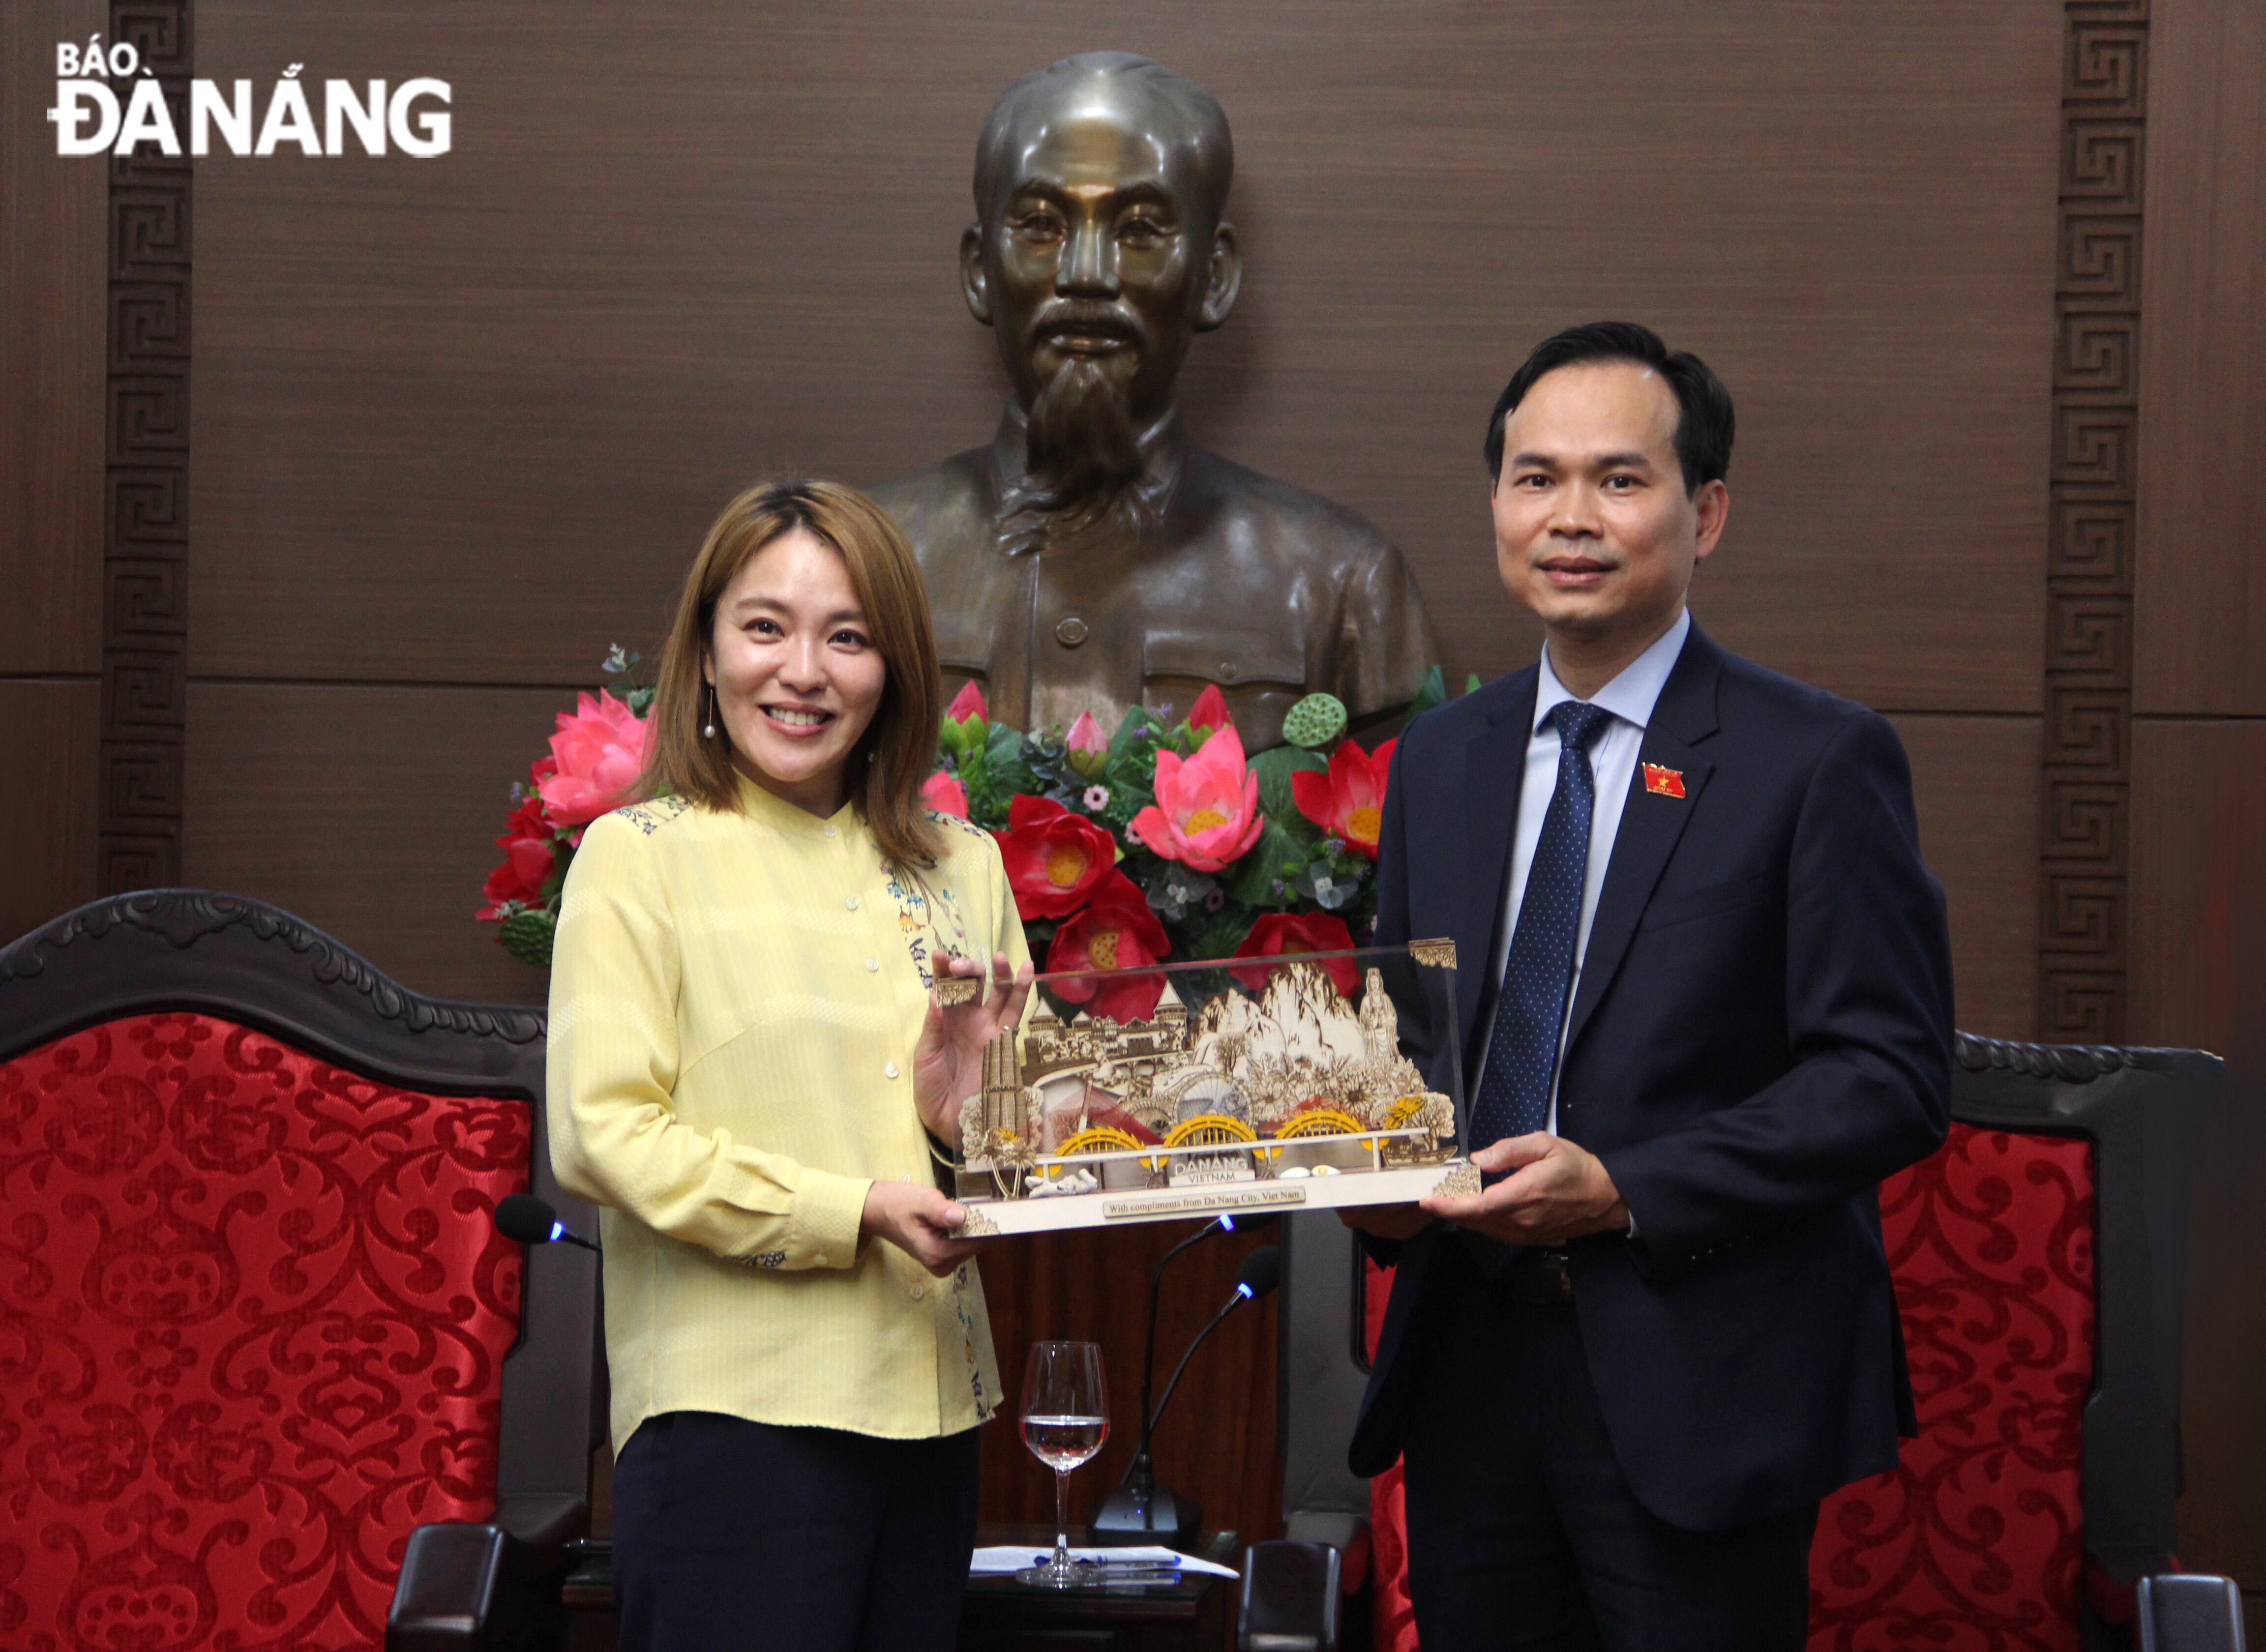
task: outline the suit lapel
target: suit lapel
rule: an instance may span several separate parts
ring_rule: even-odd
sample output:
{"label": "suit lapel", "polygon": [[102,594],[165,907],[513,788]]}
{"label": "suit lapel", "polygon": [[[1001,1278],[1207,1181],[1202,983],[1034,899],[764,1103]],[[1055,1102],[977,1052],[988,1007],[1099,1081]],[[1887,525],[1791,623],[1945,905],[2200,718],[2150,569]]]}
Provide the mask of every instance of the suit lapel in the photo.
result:
{"label": "suit lapel", "polygon": [[[1662,692],[1645,733],[1592,925],[1567,1030],[1566,1047],[1569,1052],[1617,973],[1651,895],[1701,797],[1714,766],[1693,749],[1717,731],[1716,698],[1722,655],[1695,624]],[[1653,793],[1645,784],[1646,764],[1681,772],[1682,797]]]}
{"label": "suit lapel", "polygon": [[1462,917],[1457,936],[1459,1026],[1468,1055],[1488,983],[1498,926],[1502,921],[1513,841],[1539,683],[1539,668],[1529,667],[1512,687],[1509,704],[1466,744],[1463,800],[1467,833]]}

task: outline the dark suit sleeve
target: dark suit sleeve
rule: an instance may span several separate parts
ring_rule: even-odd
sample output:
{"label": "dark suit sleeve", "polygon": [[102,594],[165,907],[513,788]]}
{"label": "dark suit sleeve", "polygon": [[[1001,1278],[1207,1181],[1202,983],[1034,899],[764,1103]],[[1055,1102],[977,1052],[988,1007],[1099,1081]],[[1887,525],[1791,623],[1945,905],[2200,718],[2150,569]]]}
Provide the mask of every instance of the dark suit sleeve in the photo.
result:
{"label": "dark suit sleeve", "polygon": [[1602,1156],[1639,1226],[1638,1254],[1650,1265],[1692,1260],[1785,1219],[1849,1198],[1936,1150],[1947,1134],[1954,1025],[1944,897],[1920,858],[1908,767],[1900,742],[1885,720],[1868,713],[1855,717],[1829,742],[1812,775],[1795,826],[1787,875],[1787,1024],[1793,1068],[1758,1093],[1675,1130]]}

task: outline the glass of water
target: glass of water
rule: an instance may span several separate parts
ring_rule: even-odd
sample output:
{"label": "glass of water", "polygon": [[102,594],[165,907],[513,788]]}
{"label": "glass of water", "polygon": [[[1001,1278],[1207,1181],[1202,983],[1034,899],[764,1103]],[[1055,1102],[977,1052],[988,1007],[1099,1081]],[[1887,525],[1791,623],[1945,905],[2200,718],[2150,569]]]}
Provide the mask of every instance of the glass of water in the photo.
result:
{"label": "glass of water", "polygon": [[1056,1472],[1057,1540],[1051,1562],[1019,1572],[1020,1582],[1059,1587],[1072,1586],[1085,1580],[1070,1559],[1068,1544],[1067,1488],[1070,1473],[1098,1454],[1109,1433],[1108,1405],[1100,1347],[1092,1341],[1040,1341],[1031,1346],[1023,1385],[1020,1421],[1022,1437],[1029,1450]]}

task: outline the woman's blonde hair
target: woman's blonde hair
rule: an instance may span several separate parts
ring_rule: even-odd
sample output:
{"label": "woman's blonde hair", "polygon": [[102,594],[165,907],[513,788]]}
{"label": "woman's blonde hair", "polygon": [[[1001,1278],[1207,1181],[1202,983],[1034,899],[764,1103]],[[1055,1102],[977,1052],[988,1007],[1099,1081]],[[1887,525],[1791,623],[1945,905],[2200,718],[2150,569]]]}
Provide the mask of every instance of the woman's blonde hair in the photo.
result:
{"label": "woman's blonde hair", "polygon": [[647,798],[668,791],[718,810],[737,811],[740,802],[729,737],[703,738],[708,691],[703,667],[712,647],[716,610],[723,594],[751,559],[770,543],[800,528],[839,553],[887,673],[882,697],[872,723],[851,753],[846,776],[849,793],[889,859],[907,867],[933,866],[939,851],[939,832],[921,802],[919,790],[933,768],[941,713],[940,683],[925,587],[911,549],[892,519],[871,500],[850,487],[821,480],[767,482],[747,489],[727,505],[712,527],[683,582],[649,714],[647,757],[636,794]]}

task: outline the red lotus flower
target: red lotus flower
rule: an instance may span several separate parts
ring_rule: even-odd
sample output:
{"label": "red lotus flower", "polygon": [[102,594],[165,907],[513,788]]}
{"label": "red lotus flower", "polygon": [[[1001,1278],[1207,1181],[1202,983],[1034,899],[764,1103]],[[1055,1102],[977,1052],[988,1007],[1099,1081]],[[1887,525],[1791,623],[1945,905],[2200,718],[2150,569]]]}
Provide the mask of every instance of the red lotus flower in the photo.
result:
{"label": "red lotus flower", "polygon": [[1082,906],[1116,863],[1116,843],[1108,831],[1050,800],[1019,793],[1010,800],[1007,831],[997,835],[1004,866],[1023,919],[1066,917]]}
{"label": "red lotus flower", "polygon": [[[1333,914],[1309,911],[1301,913],[1268,913],[1260,917],[1233,957],[1243,959],[1348,950],[1355,945],[1347,924]],[[1337,958],[1322,960],[1317,966],[1326,972],[1341,995],[1351,997],[1359,983],[1359,973],[1353,959]],[[1270,968],[1232,968],[1234,978],[1255,990],[1264,990]]]}
{"label": "red lotus flower", "polygon": [[1232,718],[1221,690],[1214,684],[1206,686],[1195,701],[1186,720],[1188,727],[1202,740],[1221,728],[1232,727]]}
{"label": "red lotus flower", "polygon": [[[1055,934],[1047,959],[1048,972],[1133,969],[1162,961],[1169,950],[1169,938],[1139,888],[1126,875],[1113,869],[1101,879],[1085,909],[1065,921]],[[1149,1019],[1162,994],[1165,978],[1160,971],[1097,977],[1070,975],[1046,983],[1056,997],[1122,1024]]]}
{"label": "red lotus flower", "polygon": [[1258,808],[1258,778],[1247,768],[1239,735],[1231,725],[1218,728],[1187,762],[1167,749],[1158,750],[1153,791],[1158,802],[1137,813],[1129,830],[1155,853],[1203,873],[1217,873],[1248,852],[1260,837],[1265,821]]}
{"label": "red lotus flower", "polygon": [[539,799],[530,795],[515,808],[508,822],[505,834],[493,841],[505,851],[505,860],[491,873],[483,889],[490,904],[475,915],[481,920],[501,920],[501,903],[513,899],[531,905],[542,904],[544,886],[552,873],[556,860],[552,844],[553,831]]}
{"label": "red lotus flower", "polygon": [[1390,760],[1396,741],[1387,740],[1366,756],[1355,742],[1348,739],[1336,747],[1326,775],[1308,771],[1294,771],[1290,778],[1294,801],[1301,814],[1355,851],[1372,858],[1376,856]]}
{"label": "red lotus flower", "polygon": [[919,794],[924,807],[965,820],[969,818],[969,804],[964,786],[959,779],[949,772],[940,771],[930,776],[921,787]]}
{"label": "red lotus flower", "polygon": [[579,693],[575,713],[559,713],[551,744],[556,771],[537,785],[550,822],[562,829],[582,825],[617,807],[633,786],[644,761],[647,727],[625,703],[605,692],[594,697]]}

